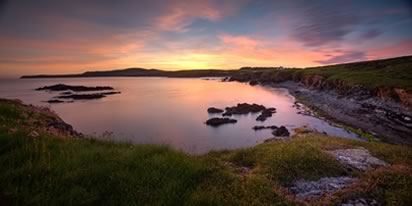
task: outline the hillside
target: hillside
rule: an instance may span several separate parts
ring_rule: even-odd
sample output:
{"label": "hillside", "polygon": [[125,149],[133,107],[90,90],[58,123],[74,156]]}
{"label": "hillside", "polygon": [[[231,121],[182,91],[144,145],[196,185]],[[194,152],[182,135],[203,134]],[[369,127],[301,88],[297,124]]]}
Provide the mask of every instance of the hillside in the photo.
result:
{"label": "hillside", "polygon": [[70,78],[91,77],[155,77],[153,76],[160,77],[221,77],[230,75],[232,71],[226,70],[191,70],[169,71],[159,70],[155,69],[133,68],[129,68],[127,69],[123,69],[107,71],[91,71],[85,72],[81,74],[53,75],[27,75],[20,77],[24,79],[31,78]]}
{"label": "hillside", "polygon": [[[300,131],[288,141],[276,141],[251,148],[208,153],[200,156],[191,156],[163,146],[145,145],[133,145],[122,143],[115,143],[79,137],[51,111],[47,109],[28,106],[16,101],[0,100],[0,182],[0,203],[18,205],[209,205],[330,205],[343,203],[359,198],[376,201],[384,205],[409,205],[412,201],[410,194],[412,187],[412,152],[411,147],[374,142],[357,141],[331,137],[311,132],[306,129]],[[357,179],[355,184],[322,197],[303,201],[294,197],[288,188],[298,180],[317,180],[322,177],[334,177],[343,175]],[[328,151],[339,149],[364,147],[375,156],[390,164],[376,169],[370,169],[364,172],[343,165],[331,156]],[[49,124],[57,121],[61,124]]]}
{"label": "hillside", "polygon": [[292,69],[272,70],[261,68],[256,68],[253,70],[238,71],[231,76],[231,81],[243,81],[241,82],[256,81],[262,83],[275,83],[287,81],[292,81],[299,82],[309,88],[323,90],[333,90],[345,95],[356,93],[361,91],[380,98],[384,100],[392,100],[412,108],[412,56],[405,56],[396,58],[334,65],[325,66],[300,69]]}

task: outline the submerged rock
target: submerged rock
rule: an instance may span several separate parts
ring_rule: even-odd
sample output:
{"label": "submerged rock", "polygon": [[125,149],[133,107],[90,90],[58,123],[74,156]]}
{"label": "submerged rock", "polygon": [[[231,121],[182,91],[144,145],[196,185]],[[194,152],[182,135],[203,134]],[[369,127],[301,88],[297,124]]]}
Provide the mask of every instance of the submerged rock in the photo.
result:
{"label": "submerged rock", "polygon": [[348,186],[357,180],[356,178],[348,177],[326,177],[320,179],[316,181],[298,181],[293,184],[290,188],[291,192],[295,194],[297,198],[302,199],[318,198],[328,193],[332,193],[340,189],[344,188]]}
{"label": "submerged rock", "polygon": [[108,86],[98,86],[94,87],[82,86],[76,86],[61,84],[56,84],[54,85],[37,88],[36,90],[40,90],[57,91],[64,91],[69,90],[77,92],[88,91],[94,91],[109,90],[113,90],[113,88]]}
{"label": "submerged rock", "polygon": [[256,130],[271,129],[273,130],[279,128],[277,126],[273,125],[269,126],[254,126],[252,129],[256,131]]}
{"label": "submerged rock", "polygon": [[327,152],[334,156],[337,160],[343,164],[363,171],[372,168],[380,166],[386,166],[387,164],[386,162],[377,158],[372,156],[367,149],[363,148],[359,148],[355,149],[340,149]]}
{"label": "submerged rock", "polygon": [[238,122],[236,121],[238,120],[227,118],[221,118],[215,117],[213,118],[212,118],[206,121],[206,124],[212,126],[219,126],[223,124],[234,123]]}
{"label": "submerged rock", "polygon": [[224,112],[224,110],[217,108],[213,107],[209,107],[211,108],[208,108],[207,112],[208,110],[208,113],[220,113]]}
{"label": "submerged rock", "polygon": [[100,99],[105,97],[109,95],[119,94],[121,92],[106,92],[102,93],[86,94],[78,94],[64,95],[58,96],[55,98],[64,99],[83,100]]}
{"label": "submerged rock", "polygon": [[272,134],[277,137],[282,136],[286,137],[290,135],[290,133],[286,127],[284,126],[282,126],[278,128],[273,130]]}

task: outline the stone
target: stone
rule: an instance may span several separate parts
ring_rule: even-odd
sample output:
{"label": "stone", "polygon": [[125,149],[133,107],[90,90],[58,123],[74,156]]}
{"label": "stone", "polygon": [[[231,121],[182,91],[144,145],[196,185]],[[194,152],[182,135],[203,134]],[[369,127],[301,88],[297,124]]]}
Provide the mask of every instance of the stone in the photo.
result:
{"label": "stone", "polygon": [[254,126],[252,129],[256,131],[256,130],[271,129],[273,130],[279,128],[277,126],[273,125],[269,126]]}
{"label": "stone", "polygon": [[249,85],[254,86],[259,84],[257,80],[251,80],[249,83]]}
{"label": "stone", "polygon": [[109,90],[113,90],[113,88],[108,86],[98,86],[94,87],[84,86],[76,86],[61,84],[56,84],[54,85],[37,88],[36,90],[40,90],[57,91],[65,91],[69,90],[77,92],[90,91],[94,91]]}
{"label": "stone", "polygon": [[224,112],[224,110],[217,108],[213,107],[209,107],[211,108],[208,108],[207,112],[208,110],[208,113],[220,113]]}
{"label": "stone", "polygon": [[31,131],[28,135],[29,137],[36,138],[40,136],[39,133],[33,130],[34,131]]}
{"label": "stone", "polygon": [[212,118],[206,121],[206,124],[212,126],[219,126],[224,124],[235,123],[237,122],[237,120],[228,118],[221,118],[216,117]]}
{"label": "stone", "polygon": [[367,149],[363,148],[359,148],[355,149],[341,149],[330,151],[328,153],[334,156],[339,162],[343,164],[357,169],[363,171],[372,168],[380,166],[384,166],[388,165],[386,162],[377,158],[372,156]]}
{"label": "stone", "polygon": [[260,112],[266,109],[265,106],[256,104],[240,103],[235,106],[231,107],[227,107],[225,108],[226,112],[223,114],[221,115],[226,116],[227,116],[243,114],[255,113]]}
{"label": "stone", "polygon": [[51,104],[56,103],[64,103],[65,101],[60,100],[56,99],[53,99],[46,101]]}
{"label": "stone", "polygon": [[282,126],[278,128],[273,130],[272,134],[277,137],[282,136],[289,136],[290,134],[288,130],[285,126]]}
{"label": "stone", "polygon": [[105,97],[109,95],[119,94],[121,92],[105,92],[101,93],[85,94],[78,94],[64,95],[58,96],[55,98],[64,99],[83,100],[100,99]]}
{"label": "stone", "polygon": [[340,204],[340,206],[377,206],[381,205],[375,199],[367,198],[357,198],[359,199],[354,199],[348,200]]}
{"label": "stone", "polygon": [[340,189],[344,188],[348,186],[357,180],[356,178],[343,176],[341,177],[325,177],[320,179],[316,181],[303,181],[305,180],[296,181],[289,189],[298,199],[317,198],[324,196],[326,194],[332,193]]}

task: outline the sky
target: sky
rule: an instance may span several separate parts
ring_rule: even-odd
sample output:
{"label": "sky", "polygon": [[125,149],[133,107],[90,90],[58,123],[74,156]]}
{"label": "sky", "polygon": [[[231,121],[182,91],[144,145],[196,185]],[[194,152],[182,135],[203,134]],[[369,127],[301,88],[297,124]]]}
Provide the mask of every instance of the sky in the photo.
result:
{"label": "sky", "polygon": [[304,67],[412,55],[412,0],[230,0],[0,0],[0,76],[5,77],[27,74],[57,74],[78,73],[86,71],[109,70],[133,67],[154,68],[168,70],[199,69],[237,69],[244,66],[269,66]]}

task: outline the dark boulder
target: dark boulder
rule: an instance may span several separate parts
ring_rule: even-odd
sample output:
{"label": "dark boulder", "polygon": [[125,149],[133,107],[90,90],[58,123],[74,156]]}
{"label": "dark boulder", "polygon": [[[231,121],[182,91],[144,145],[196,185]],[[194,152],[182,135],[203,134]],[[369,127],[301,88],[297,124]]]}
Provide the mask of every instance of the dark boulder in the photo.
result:
{"label": "dark boulder", "polygon": [[220,113],[224,112],[224,110],[217,108],[213,107],[209,107],[211,108],[208,108],[207,112],[208,110],[208,113]]}
{"label": "dark boulder", "polygon": [[274,108],[268,108],[264,109],[260,115],[255,119],[258,121],[264,121],[268,118],[272,116],[272,114],[276,112],[276,109]]}
{"label": "dark boulder", "polygon": [[256,131],[256,130],[271,129],[273,130],[279,128],[277,126],[273,125],[269,126],[254,126],[252,129]]}
{"label": "dark boulder", "polygon": [[231,107],[227,107],[225,108],[226,112],[222,115],[225,116],[230,116],[234,114],[243,114],[254,113],[262,111],[265,109],[266,109],[263,105],[253,104],[244,103],[240,103],[235,106]]}
{"label": "dark boulder", "polygon": [[251,80],[249,83],[249,85],[254,86],[259,84],[257,80]]}
{"label": "dark boulder", "polygon": [[53,99],[46,101],[51,104],[56,103],[64,103],[65,101],[60,100],[56,99]]}
{"label": "dark boulder", "polygon": [[220,118],[214,117],[216,118],[212,118],[206,121],[206,124],[212,126],[219,126],[223,124],[234,123],[238,122],[236,121],[238,120],[227,118]]}
{"label": "dark boulder", "polygon": [[55,97],[55,98],[64,99],[83,100],[86,100],[99,99],[103,98],[109,95],[120,94],[120,92],[105,92],[101,93],[85,94],[79,94],[63,95]]}
{"label": "dark boulder", "polygon": [[285,126],[282,126],[274,130],[273,131],[272,133],[273,135],[278,137],[279,136],[289,136],[290,134],[288,130]]}

